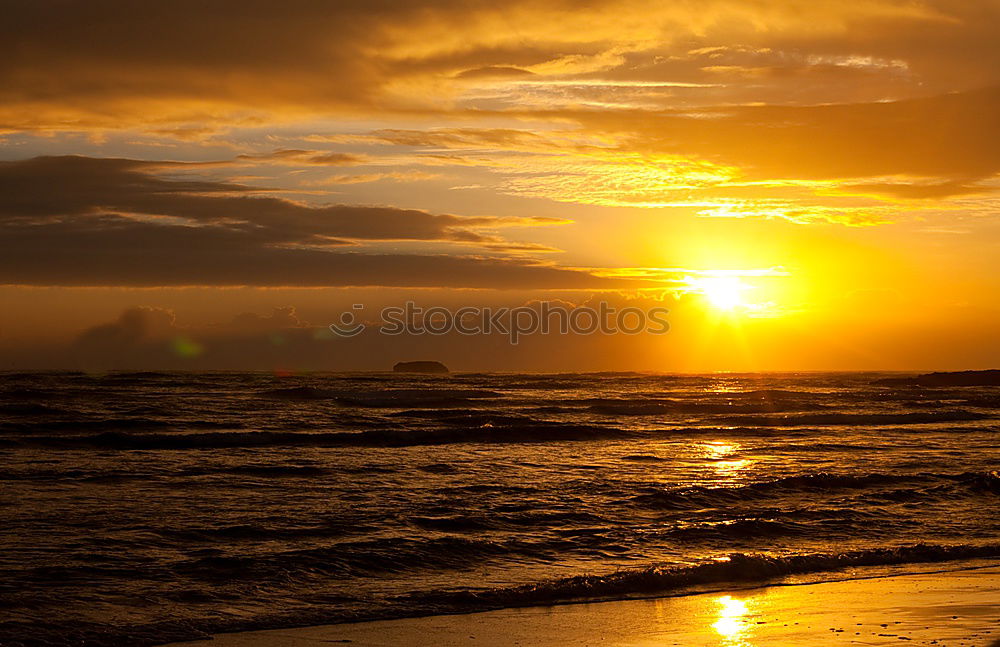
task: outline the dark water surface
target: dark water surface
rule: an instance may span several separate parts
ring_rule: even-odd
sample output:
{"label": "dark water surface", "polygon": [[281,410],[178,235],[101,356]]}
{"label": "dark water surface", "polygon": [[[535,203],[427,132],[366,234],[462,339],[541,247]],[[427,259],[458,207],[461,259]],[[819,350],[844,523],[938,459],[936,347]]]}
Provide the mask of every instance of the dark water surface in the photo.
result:
{"label": "dark water surface", "polygon": [[387,374],[278,376],[240,373],[0,374],[0,645],[150,645],[214,632],[499,607],[584,598],[616,598],[786,577],[831,578],[862,572],[894,572],[1000,557],[1000,476],[1000,387],[927,388],[879,385],[877,374],[728,375],[688,376],[613,374],[403,376]]}

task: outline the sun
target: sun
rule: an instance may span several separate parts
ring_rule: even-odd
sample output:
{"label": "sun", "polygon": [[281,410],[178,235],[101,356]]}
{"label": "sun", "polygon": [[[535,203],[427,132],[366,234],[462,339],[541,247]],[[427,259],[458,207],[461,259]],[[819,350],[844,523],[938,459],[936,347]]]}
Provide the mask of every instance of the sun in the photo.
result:
{"label": "sun", "polygon": [[701,277],[690,280],[692,291],[703,294],[708,303],[715,309],[725,311],[732,311],[739,307],[747,305],[744,299],[744,294],[746,290],[752,287],[737,277],[727,276],[718,276],[716,277]]}

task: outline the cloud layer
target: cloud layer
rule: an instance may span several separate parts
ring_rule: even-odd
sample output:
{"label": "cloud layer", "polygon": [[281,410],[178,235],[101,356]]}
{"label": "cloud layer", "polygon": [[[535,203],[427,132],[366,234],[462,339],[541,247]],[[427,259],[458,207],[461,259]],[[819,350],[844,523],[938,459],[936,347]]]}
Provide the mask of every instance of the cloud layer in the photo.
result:
{"label": "cloud layer", "polygon": [[560,269],[534,260],[494,255],[344,252],[361,244],[397,241],[470,244],[498,252],[525,248],[488,232],[501,226],[547,224],[553,219],[440,216],[417,210],[342,205],[318,207],[258,194],[248,186],[233,183],[162,177],[156,173],[186,167],[171,163],[65,156],[0,163],[0,279],[4,284],[161,286],[166,285],[363,286],[548,287],[600,286],[607,283],[583,271]]}
{"label": "cloud layer", "polygon": [[861,101],[974,88],[997,82],[1000,7],[988,0],[873,0],[868,2],[728,0],[658,3],[641,0],[599,0],[583,3],[560,0],[517,0],[500,5],[482,0],[327,2],[319,0],[291,0],[279,4],[258,0],[175,1],[171,2],[12,0],[4,3],[0,33],[0,125],[21,128],[63,128],[72,123],[113,125],[117,123],[254,118],[269,114],[433,110],[465,105],[480,109],[519,106],[703,105],[755,101],[794,103]]}

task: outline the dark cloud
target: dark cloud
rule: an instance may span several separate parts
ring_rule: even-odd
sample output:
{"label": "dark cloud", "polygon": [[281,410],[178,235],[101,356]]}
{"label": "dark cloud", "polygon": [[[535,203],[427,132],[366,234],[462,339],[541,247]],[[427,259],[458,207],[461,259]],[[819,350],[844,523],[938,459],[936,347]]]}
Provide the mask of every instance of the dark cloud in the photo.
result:
{"label": "dark cloud", "polygon": [[0,283],[11,285],[106,286],[318,286],[368,286],[506,288],[609,288],[629,286],[630,282],[597,278],[584,271],[560,268],[524,259],[442,255],[341,253],[315,249],[263,247],[252,240],[215,231],[208,233],[187,228],[155,226],[130,226],[94,231],[57,225],[36,227],[34,231],[19,230],[15,236],[5,233],[0,241]]}
{"label": "dark cloud", "polygon": [[87,356],[98,357],[131,351],[140,346],[146,346],[146,351],[174,342],[178,339],[200,339],[199,346],[210,340],[223,338],[240,339],[282,331],[312,330],[316,327],[300,319],[293,306],[275,307],[270,314],[264,315],[253,312],[240,313],[229,321],[195,328],[179,325],[173,310],[148,306],[136,306],[125,309],[116,320],[94,326],[83,331],[73,341],[70,348]]}
{"label": "dark cloud", "polygon": [[237,333],[257,333],[283,329],[292,329],[308,327],[308,323],[301,320],[297,314],[294,306],[285,306],[273,309],[269,315],[261,315],[252,312],[237,314],[230,323],[221,327],[225,330]]}
{"label": "dark cloud", "polygon": [[[171,94],[175,100],[209,99],[238,102],[272,93],[279,102],[307,96],[322,97],[329,103],[363,100],[376,77],[364,74],[367,64],[334,43],[355,41],[373,26],[361,3],[342,2],[332,11],[328,3],[293,0],[280,8],[265,2],[225,0],[208,4],[187,0],[165,3],[134,3],[122,0],[95,0],[84,5],[60,0],[40,0],[36,2],[4,2],[0,36],[4,54],[0,68],[0,96],[7,102],[59,101],[68,104],[145,96],[153,100]],[[319,83],[318,72],[321,65],[337,71],[327,82]]]}
{"label": "dark cloud", "polygon": [[[168,178],[155,175],[153,171],[184,169],[184,164],[63,156],[0,163],[0,222],[6,226],[55,225],[89,230],[130,229],[139,230],[157,226],[158,233],[168,226],[186,227],[189,233],[201,227],[207,236],[230,234],[271,244],[336,244],[335,239],[449,241],[497,243],[497,238],[475,230],[509,225],[552,224],[552,218],[522,219],[437,215],[418,210],[359,206],[310,206],[284,199],[258,195],[263,190],[229,182]],[[71,224],[66,218],[78,218]]]}
{"label": "dark cloud", "polygon": [[521,78],[535,76],[532,72],[521,68],[506,66],[487,66],[462,71],[457,76],[460,78],[485,78],[489,79],[504,78]]}
{"label": "dark cloud", "polygon": [[0,220],[8,225],[27,222],[33,225],[64,223],[65,217],[92,217],[68,225],[89,229],[128,228],[141,229],[157,223],[161,232],[166,225],[137,218],[161,216],[177,219],[191,231],[191,227],[214,228],[226,233],[237,234],[271,244],[327,244],[330,238],[369,240],[426,240],[495,241],[472,232],[469,228],[499,226],[506,222],[501,218],[436,215],[421,211],[381,207],[336,206],[312,207],[283,199],[249,194],[260,190],[240,184],[160,177],[152,173],[164,164],[124,159],[99,159],[73,156],[36,158],[24,161],[0,162]]}
{"label": "dark cloud", "polygon": [[176,334],[176,322],[173,312],[165,309],[140,306],[124,310],[116,321],[96,326],[84,331],[75,341],[74,346],[98,352],[114,351],[153,339],[169,338]]}
{"label": "dark cloud", "polygon": [[[76,125],[116,126],[123,118],[133,124],[209,120],[246,111],[325,114],[338,109],[373,109],[382,102],[385,86],[394,79],[437,73],[453,74],[470,67],[517,64],[526,59],[518,47],[497,49],[495,44],[476,41],[495,39],[496,30],[489,28],[496,10],[493,3],[477,0],[441,0],[431,4],[409,0],[344,1],[290,0],[279,5],[262,0],[135,2],[128,0],[93,0],[82,4],[63,0],[8,1],[0,2],[0,128],[6,123],[18,128],[63,127],[69,118]],[[545,61],[561,55],[550,46],[527,57],[531,62]],[[463,31],[467,46],[452,46],[445,42]],[[441,57],[441,50],[456,54]]]}
{"label": "dark cloud", "polygon": [[[172,310],[141,306],[124,309],[117,319],[82,331],[68,345],[33,350],[31,364],[95,370],[122,369],[232,369],[243,370],[292,369],[319,370],[390,370],[395,361],[433,357],[454,369],[503,370],[540,370],[557,365],[566,370],[611,366],[630,357],[639,356],[664,343],[662,335],[631,335],[533,334],[522,337],[517,345],[511,343],[507,334],[384,335],[373,325],[353,338],[335,336],[328,328],[329,322],[302,322],[293,307],[276,308],[268,316],[250,312],[239,314],[229,322],[191,327],[176,319]],[[18,352],[0,347],[0,364],[19,365]],[[554,303],[554,307],[572,307],[572,303]]]}
{"label": "dark cloud", "polygon": [[336,249],[362,241],[448,241],[477,244],[496,250],[540,250],[539,246],[511,243],[477,230],[512,224],[550,223],[551,219],[513,219],[443,215],[395,208],[344,206],[312,207],[278,198],[249,195],[251,188],[238,184],[162,177],[152,173],[165,164],[132,160],[53,157],[0,163],[0,280],[3,284],[160,286],[164,285],[363,286],[566,287],[598,286],[608,283],[583,271],[561,269],[527,259],[470,256],[340,253]]}
{"label": "dark cloud", "polygon": [[[837,83],[838,97],[861,101],[971,88],[997,82],[1000,9],[990,0],[875,0],[863,3],[712,0],[696,3],[648,3],[614,0],[579,3],[562,0],[513,0],[500,6],[485,0],[341,0],[290,0],[278,4],[261,0],[138,2],[130,0],[7,0],[0,3],[0,125],[30,129],[74,126],[227,120],[250,111],[327,115],[336,110],[398,110],[434,104],[434,98],[479,82],[535,74],[540,80],[597,78],[714,83],[720,67],[735,73],[722,88],[707,88],[700,105],[770,100],[801,103],[830,101],[829,82]],[[777,88],[761,79],[789,76],[792,81]],[[620,87],[613,98],[623,100]]]}

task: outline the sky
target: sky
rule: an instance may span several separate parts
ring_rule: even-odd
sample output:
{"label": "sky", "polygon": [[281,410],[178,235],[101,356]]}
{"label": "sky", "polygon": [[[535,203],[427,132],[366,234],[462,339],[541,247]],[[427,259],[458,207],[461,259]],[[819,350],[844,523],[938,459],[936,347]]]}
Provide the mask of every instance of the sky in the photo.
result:
{"label": "sky", "polygon": [[[438,359],[456,370],[586,371],[913,370],[987,368],[1000,364],[997,299],[1000,283],[1000,0],[907,0],[491,1],[149,0],[0,0],[0,368],[150,369],[380,370],[402,360]],[[667,334],[529,334],[515,345],[502,335],[384,335],[380,310],[408,302],[427,307],[532,307],[551,302],[568,311],[596,306],[669,309]],[[329,332],[344,312],[355,314],[365,330],[350,339]]]}

